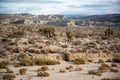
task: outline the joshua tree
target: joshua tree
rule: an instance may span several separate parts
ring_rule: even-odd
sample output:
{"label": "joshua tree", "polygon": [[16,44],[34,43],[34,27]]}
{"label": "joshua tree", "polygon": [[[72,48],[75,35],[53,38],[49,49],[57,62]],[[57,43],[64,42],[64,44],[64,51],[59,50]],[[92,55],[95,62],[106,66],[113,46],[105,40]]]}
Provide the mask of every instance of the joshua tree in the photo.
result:
{"label": "joshua tree", "polygon": [[55,28],[53,27],[47,27],[45,28],[41,28],[39,31],[44,33],[48,38],[54,37],[55,35]]}
{"label": "joshua tree", "polygon": [[73,35],[74,34],[70,31],[67,31],[66,34],[67,37],[69,42],[71,42]]}
{"label": "joshua tree", "polygon": [[113,34],[113,29],[109,28],[107,29],[106,29],[104,33],[105,33],[105,36],[112,36]]}

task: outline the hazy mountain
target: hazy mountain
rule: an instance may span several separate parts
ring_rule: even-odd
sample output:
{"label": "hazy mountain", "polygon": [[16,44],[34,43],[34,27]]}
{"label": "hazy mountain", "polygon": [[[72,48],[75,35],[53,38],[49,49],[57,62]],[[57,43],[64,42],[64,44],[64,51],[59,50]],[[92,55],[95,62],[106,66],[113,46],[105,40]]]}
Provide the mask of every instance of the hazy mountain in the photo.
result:
{"label": "hazy mountain", "polygon": [[92,15],[90,16],[78,14],[74,15],[70,14],[71,15],[34,15],[26,13],[21,13],[23,14],[0,14],[0,22],[6,24],[17,24],[32,25],[37,25],[37,26],[41,25],[45,25],[60,26],[85,26],[89,27],[90,26],[100,26],[115,27],[119,27],[120,23],[120,14],[114,14],[98,15]]}

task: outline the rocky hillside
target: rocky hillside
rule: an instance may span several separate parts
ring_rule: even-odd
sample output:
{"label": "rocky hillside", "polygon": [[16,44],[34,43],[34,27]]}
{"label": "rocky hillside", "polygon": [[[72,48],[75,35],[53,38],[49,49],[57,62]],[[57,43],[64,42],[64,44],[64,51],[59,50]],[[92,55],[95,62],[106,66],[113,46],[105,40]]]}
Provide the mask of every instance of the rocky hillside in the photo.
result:
{"label": "rocky hillside", "polygon": [[62,15],[39,15],[25,14],[0,14],[0,22],[4,24],[17,24],[32,25],[36,26],[43,25],[47,25],[62,26],[67,26],[68,21],[66,17]]}
{"label": "rocky hillside", "polygon": [[120,14],[116,14],[100,15],[96,15],[84,17],[75,16],[69,17],[62,15],[35,15],[24,13],[26,14],[0,14],[0,23],[5,24],[16,24],[31,25],[37,26],[44,25],[60,26],[68,26],[72,27],[73,25],[74,27],[78,26],[76,27],[81,26],[86,26],[84,27],[88,26],[86,27],[98,26],[113,27],[119,27],[120,23],[119,20],[120,22]]}
{"label": "rocky hillside", "polygon": [[104,15],[95,15],[83,17],[81,17],[77,16],[79,17],[75,16],[76,17],[72,16],[70,18],[77,20],[76,23],[78,25],[91,26],[91,25],[98,26],[105,26],[110,27],[108,26],[115,27],[119,27],[120,23],[120,14],[108,14]]}

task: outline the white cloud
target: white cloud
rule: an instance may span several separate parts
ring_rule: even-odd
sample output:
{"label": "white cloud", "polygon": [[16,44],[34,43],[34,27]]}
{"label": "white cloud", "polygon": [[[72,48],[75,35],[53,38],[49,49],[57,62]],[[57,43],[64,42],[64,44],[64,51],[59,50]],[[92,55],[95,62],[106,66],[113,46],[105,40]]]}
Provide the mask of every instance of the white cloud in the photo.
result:
{"label": "white cloud", "polygon": [[[119,13],[120,11],[120,5],[119,7],[120,1],[118,0],[45,0],[41,2],[40,0],[35,0],[33,1],[34,0],[29,0],[30,2],[27,3],[28,0],[23,0],[25,1],[25,3],[23,2],[18,3],[17,0],[16,1],[17,2],[13,2],[16,0],[12,0],[12,2],[7,2],[7,1],[10,1],[10,0],[6,0],[6,1],[6,2],[3,2],[0,3],[0,13],[24,13],[41,14],[102,14],[115,13]],[[19,1],[21,0],[18,0]],[[35,3],[32,3],[33,2]]]}

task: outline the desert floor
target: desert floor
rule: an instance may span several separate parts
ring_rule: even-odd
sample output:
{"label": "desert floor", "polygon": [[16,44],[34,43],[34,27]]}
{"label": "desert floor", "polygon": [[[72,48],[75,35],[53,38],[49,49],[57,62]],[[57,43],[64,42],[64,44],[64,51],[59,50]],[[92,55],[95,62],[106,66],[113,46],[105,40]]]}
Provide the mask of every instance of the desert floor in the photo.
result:
{"label": "desert floor", "polygon": [[[99,63],[95,62],[87,62],[86,64],[76,65],[70,62],[63,62],[59,65],[51,65],[47,66],[49,67],[49,70],[47,72],[51,75],[47,77],[38,77],[37,74],[37,69],[41,67],[42,66],[35,66],[19,67],[18,68],[11,66],[8,67],[13,70],[16,75],[17,73],[15,80],[101,80],[103,78],[116,78],[120,79],[120,64],[116,63],[117,65],[117,67],[115,68],[119,69],[119,72],[115,73],[114,72],[110,72],[109,70],[106,72],[101,74],[103,75],[101,76],[92,75],[88,74],[88,70],[90,70],[99,69],[97,68],[101,65]],[[71,70],[71,72],[68,72],[70,71],[65,69],[65,68],[69,66],[73,66],[73,70],[74,69],[79,66],[80,67],[84,70],[80,71]],[[21,68],[27,68],[27,72],[26,75],[19,75],[19,69]],[[60,69],[64,69],[67,71],[64,73],[60,73],[59,71]],[[111,62],[105,62],[106,64],[111,65]]]}

